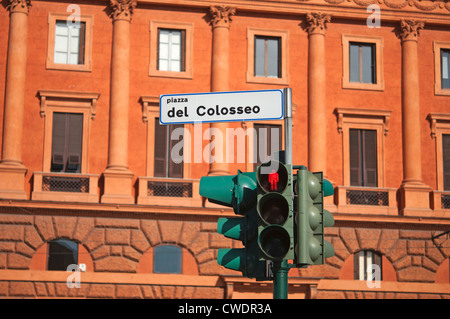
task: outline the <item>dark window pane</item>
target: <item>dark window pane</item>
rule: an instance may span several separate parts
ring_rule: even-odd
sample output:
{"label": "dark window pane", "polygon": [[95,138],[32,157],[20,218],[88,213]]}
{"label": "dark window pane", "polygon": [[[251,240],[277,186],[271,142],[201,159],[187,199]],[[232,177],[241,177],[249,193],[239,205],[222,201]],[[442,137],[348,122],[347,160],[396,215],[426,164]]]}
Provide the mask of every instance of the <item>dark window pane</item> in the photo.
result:
{"label": "dark window pane", "polygon": [[450,134],[443,134],[442,137],[443,157],[443,165],[444,185],[444,190],[450,190]]}
{"label": "dark window pane", "polygon": [[64,239],[58,239],[52,241],[48,243],[48,253],[47,270],[55,270],[66,271],[68,266],[72,264],[78,264],[78,244],[72,241]]}
{"label": "dark window pane", "polygon": [[179,247],[171,245],[161,245],[163,246],[158,246],[154,248],[154,273],[176,273],[180,274],[182,269],[181,265],[182,263],[182,249]]}
{"label": "dark window pane", "polygon": [[255,38],[255,58],[254,56],[255,64],[255,76],[265,76],[265,39],[259,38]]}
{"label": "dark window pane", "polygon": [[167,132],[166,134],[167,126],[165,125],[161,125],[159,122],[159,118],[155,118],[155,137],[154,160],[154,177],[167,177],[167,156],[166,158],[167,152]]}
{"label": "dark window pane", "polygon": [[377,138],[375,130],[371,130],[349,129],[350,141],[349,149],[350,147],[350,186],[358,186],[377,187]]}
{"label": "dark window pane", "polygon": [[[154,177],[160,177],[183,178],[183,161],[176,163],[172,160],[171,156],[172,148],[178,143],[183,143],[180,141],[181,137],[177,140],[171,140],[171,136],[173,131],[178,128],[184,128],[183,124],[161,125],[158,118],[155,118],[155,137],[154,160]],[[180,152],[180,155],[183,155],[183,147]]]}
{"label": "dark window pane", "polygon": [[450,87],[450,50],[441,50],[441,85],[443,89],[449,89]]}
{"label": "dark window pane", "polygon": [[360,146],[360,130],[350,129],[350,146],[349,144],[350,150],[350,186],[361,186],[361,159],[360,155],[361,151]]}
{"label": "dark window pane", "polygon": [[281,39],[278,37],[262,37],[258,36],[260,37],[255,37],[255,45],[254,68],[255,76],[272,77],[281,77]]}
{"label": "dark window pane", "polygon": [[354,44],[350,44],[349,56],[350,78],[350,82],[360,82],[360,63],[359,58],[360,60],[359,50],[359,46]]}
{"label": "dark window pane", "polygon": [[362,45],[361,48],[361,52],[362,78],[362,82],[365,83],[375,83],[374,78],[374,67],[373,50],[373,46],[371,45]]}
{"label": "dark window pane", "polygon": [[83,115],[75,113],[59,113],[55,112],[53,115],[52,148],[51,171],[54,172],[74,172],[78,173],[81,172],[82,145],[83,133]]}
{"label": "dark window pane", "polygon": [[267,76],[270,77],[278,77],[280,76],[279,71],[279,40],[277,39],[267,39],[267,71]]}
{"label": "dark window pane", "polygon": [[280,151],[282,147],[282,125],[258,124],[254,124],[254,127],[256,135],[254,139],[254,156],[255,164],[254,162],[255,171],[257,166],[264,162],[268,161],[272,155],[276,152]]}

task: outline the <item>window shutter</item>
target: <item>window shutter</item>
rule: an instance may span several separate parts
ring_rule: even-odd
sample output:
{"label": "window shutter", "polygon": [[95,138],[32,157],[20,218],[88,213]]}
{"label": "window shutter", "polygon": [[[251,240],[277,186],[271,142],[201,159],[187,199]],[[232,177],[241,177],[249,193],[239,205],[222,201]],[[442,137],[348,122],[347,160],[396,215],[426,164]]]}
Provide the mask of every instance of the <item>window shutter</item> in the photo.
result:
{"label": "window shutter", "polygon": [[354,129],[350,129],[349,135],[350,137],[350,186],[362,186],[361,169],[361,160],[360,153],[361,155],[360,138],[360,130]]}
{"label": "window shutter", "polygon": [[[177,163],[173,162],[171,158],[171,151],[174,145],[180,142],[179,140],[171,140],[170,137],[172,133],[172,131],[178,128],[183,128],[183,124],[177,124],[175,125],[170,125],[169,134],[168,138],[170,142],[170,147],[168,151],[168,155],[169,173],[167,177],[176,178],[183,178],[183,162]],[[184,148],[181,149],[184,150]]]}
{"label": "window shutter", "polygon": [[181,66],[180,71],[185,72],[186,70],[186,30],[181,30],[181,53],[180,51],[181,59]]}
{"label": "window shutter", "polygon": [[67,160],[67,166],[66,171],[75,172],[81,172],[81,161],[82,145],[83,123],[83,114],[66,114],[68,123],[67,150],[66,154]]}
{"label": "window shutter", "polygon": [[442,137],[443,157],[443,172],[444,186],[444,190],[450,190],[450,134],[443,134]]}
{"label": "window shutter", "polygon": [[155,118],[155,137],[154,160],[154,177],[166,177],[166,165],[167,142],[166,125],[159,125],[159,118]]}
{"label": "window shutter", "polygon": [[66,127],[65,129],[66,123],[66,118],[64,113],[57,113],[53,113],[52,140],[52,151],[51,172],[58,172],[63,171],[65,162],[65,151]]}
{"label": "window shutter", "polygon": [[363,147],[363,156],[364,164],[363,162],[364,172],[364,186],[373,187],[377,187],[377,138],[375,130],[363,130],[362,133],[363,139],[362,137]]}
{"label": "window shutter", "polygon": [[86,23],[84,22],[80,22],[80,33],[79,37],[78,64],[83,65],[85,62],[85,43],[86,27]]}

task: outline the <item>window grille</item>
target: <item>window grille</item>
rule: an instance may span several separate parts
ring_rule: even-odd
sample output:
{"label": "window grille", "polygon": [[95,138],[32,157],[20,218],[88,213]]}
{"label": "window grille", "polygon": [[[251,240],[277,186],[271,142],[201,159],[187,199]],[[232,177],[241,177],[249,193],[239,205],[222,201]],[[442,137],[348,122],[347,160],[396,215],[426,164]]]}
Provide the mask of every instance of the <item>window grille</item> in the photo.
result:
{"label": "window grille", "polygon": [[43,176],[42,187],[42,191],[59,192],[68,192],[85,193],[89,193],[89,177],[77,177],[55,176]]}
{"label": "window grille", "polygon": [[154,196],[177,197],[192,197],[192,183],[180,182],[166,182],[152,181],[148,181],[147,196]]}
{"label": "window grille", "polygon": [[379,191],[353,190],[347,190],[346,192],[347,204],[358,205],[386,206],[389,206],[389,192]]}

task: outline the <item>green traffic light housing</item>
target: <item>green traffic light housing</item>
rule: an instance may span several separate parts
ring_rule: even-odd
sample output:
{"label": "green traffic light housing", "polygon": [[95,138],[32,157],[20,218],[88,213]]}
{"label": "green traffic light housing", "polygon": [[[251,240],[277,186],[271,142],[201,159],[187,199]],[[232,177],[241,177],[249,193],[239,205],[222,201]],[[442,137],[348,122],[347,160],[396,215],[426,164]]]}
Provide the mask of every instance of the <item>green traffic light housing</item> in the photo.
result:
{"label": "green traffic light housing", "polygon": [[259,257],[263,260],[279,261],[293,259],[294,253],[294,238],[292,176],[292,170],[291,165],[287,165],[275,160],[271,160],[257,167],[256,177],[258,185],[257,191],[258,233],[258,239]]}
{"label": "green traffic light housing", "polygon": [[334,224],[334,219],[331,213],[324,209],[324,197],[334,195],[333,185],[327,180],[323,178],[323,172],[314,173],[309,171],[303,166],[297,171],[296,178],[296,191],[297,197],[295,203],[295,209],[296,213],[295,222],[296,233],[295,246],[295,264],[299,267],[303,267],[309,265],[319,265],[324,264],[326,258],[334,256],[335,253],[332,244],[324,239],[324,231],[325,227],[332,227]]}
{"label": "green traffic light housing", "polygon": [[244,248],[218,248],[217,259],[218,264],[226,268],[234,270],[241,271],[244,276],[261,280],[268,280],[266,272],[266,263],[259,260],[257,244],[257,214],[256,209],[257,185],[255,172],[243,173],[239,170],[237,175],[213,176],[206,176],[201,178],[199,191],[200,195],[208,199],[209,202],[228,207],[232,207],[234,212],[241,217],[224,218],[226,217],[218,218],[217,227],[217,232],[225,237],[242,241]]}

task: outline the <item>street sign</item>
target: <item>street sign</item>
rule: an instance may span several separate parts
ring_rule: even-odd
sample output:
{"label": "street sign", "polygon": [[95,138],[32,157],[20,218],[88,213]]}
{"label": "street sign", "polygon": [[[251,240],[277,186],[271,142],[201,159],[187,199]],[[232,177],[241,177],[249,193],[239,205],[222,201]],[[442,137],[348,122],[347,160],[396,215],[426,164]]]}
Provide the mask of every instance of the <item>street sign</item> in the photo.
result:
{"label": "street sign", "polygon": [[160,96],[160,124],[181,124],[201,122],[205,123],[218,122],[245,121],[270,120],[276,120],[283,119],[283,90],[260,90],[256,91],[213,92],[203,93],[195,93],[163,95]]}

